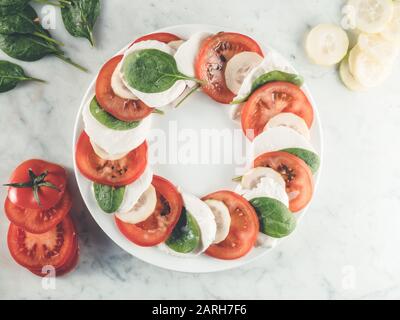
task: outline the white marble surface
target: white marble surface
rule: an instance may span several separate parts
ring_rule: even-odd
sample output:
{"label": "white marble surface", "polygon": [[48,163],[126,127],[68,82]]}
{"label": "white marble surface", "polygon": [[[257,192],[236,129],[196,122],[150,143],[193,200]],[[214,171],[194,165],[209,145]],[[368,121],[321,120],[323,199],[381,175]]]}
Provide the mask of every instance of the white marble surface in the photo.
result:
{"label": "white marble surface", "polygon": [[[82,256],[79,268],[72,274],[57,281],[57,290],[43,290],[40,279],[32,276],[14,263],[8,253],[6,242],[7,219],[0,214],[0,298],[13,299],[48,299],[121,298],[143,299],[158,298],[191,299],[259,299],[304,298],[309,299],[400,298],[400,257],[398,248],[400,241],[400,144],[399,140],[400,104],[398,85],[400,78],[400,70],[397,66],[391,78],[384,86],[366,93],[356,94],[347,91],[340,83],[335,70],[312,66],[305,57],[302,48],[302,39],[308,27],[320,22],[335,22],[339,20],[342,1],[324,0],[252,0],[245,3],[239,0],[212,0],[192,1],[180,0],[158,1],[104,0],[102,15],[97,28],[98,48],[90,49],[86,42],[70,38],[60,25],[60,18],[54,34],[68,44],[67,51],[79,62],[89,67],[93,74],[84,74],[51,57],[35,63],[21,63],[30,74],[49,80],[49,85],[31,84],[22,86],[10,93],[0,95],[0,181],[6,182],[11,169],[24,159],[38,157],[61,163],[70,169],[70,183],[75,194],[74,216],[79,226]],[[319,190],[308,214],[293,237],[267,256],[245,267],[231,271],[205,275],[191,275],[165,271],[141,262],[122,251],[110,241],[94,222],[84,207],[77,190],[71,169],[73,161],[71,156],[73,124],[80,101],[95,72],[108,57],[139,34],[150,32],[161,27],[185,23],[204,23],[227,26],[257,35],[288,57],[305,77],[318,103],[325,133],[325,164]],[[3,200],[7,190],[1,188],[0,196]]]}

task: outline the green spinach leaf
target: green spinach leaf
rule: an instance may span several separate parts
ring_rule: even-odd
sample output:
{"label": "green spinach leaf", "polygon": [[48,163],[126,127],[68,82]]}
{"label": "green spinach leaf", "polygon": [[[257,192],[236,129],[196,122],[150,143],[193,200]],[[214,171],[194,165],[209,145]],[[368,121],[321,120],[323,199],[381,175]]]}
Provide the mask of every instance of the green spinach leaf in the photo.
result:
{"label": "green spinach leaf", "polygon": [[125,191],[125,187],[113,187],[94,183],[93,185],[95,197],[101,209],[106,213],[113,213],[117,211],[121,205],[124,197]]}
{"label": "green spinach leaf", "polygon": [[293,232],[296,226],[296,220],[294,216],[284,204],[279,201],[275,199],[264,197],[259,197],[261,198],[256,198],[250,201],[251,204],[255,209],[259,219],[260,225],[260,231],[265,234],[274,238],[282,238],[287,236]]}
{"label": "green spinach leaf", "polygon": [[179,72],[174,57],[162,51],[155,49],[145,49],[136,51],[127,56],[122,68],[124,76],[129,86],[143,93],[159,93],[169,89],[179,80],[192,80],[200,83],[200,81],[187,76]]}
{"label": "green spinach leaf", "polygon": [[192,215],[184,208],[179,220],[172,233],[165,243],[169,247],[173,250],[180,253],[188,253],[192,252],[199,246],[200,240],[200,229],[196,221]]}
{"label": "green spinach leaf", "polygon": [[0,93],[6,92],[12,90],[17,86],[19,82],[26,81],[30,81],[45,82],[45,81],[35,78],[27,76],[24,71],[23,68],[18,65],[12,63],[7,61],[0,60]]}
{"label": "green spinach leaf", "polygon": [[312,173],[314,174],[319,170],[320,164],[320,157],[315,153],[309,150],[304,149],[300,148],[291,148],[282,150],[280,150],[289,153],[296,156],[304,161],[309,167]]}
{"label": "green spinach leaf", "polygon": [[0,0],[0,16],[11,15],[15,14],[23,10],[30,0]]}
{"label": "green spinach leaf", "polygon": [[303,78],[299,75],[278,71],[272,71],[262,75],[256,79],[252,85],[251,91],[249,95],[241,99],[235,100],[230,104],[240,104],[247,101],[252,94],[258,89],[264,85],[272,82],[276,82],[280,81],[285,82],[289,82],[298,86],[302,86],[304,82]]}
{"label": "green spinach leaf", "polygon": [[88,39],[91,45],[94,46],[95,42],[93,34],[93,30],[97,19],[100,14],[100,0],[69,0],[70,3],[63,6],[61,10],[63,22],[67,30],[72,36],[77,37],[82,37]]}
{"label": "green spinach leaf", "polygon": [[100,107],[95,97],[94,97],[90,104],[90,112],[96,120],[105,126],[109,128],[114,130],[123,131],[133,129],[137,127],[140,123],[139,121],[129,122],[125,122],[118,119],[113,116]]}

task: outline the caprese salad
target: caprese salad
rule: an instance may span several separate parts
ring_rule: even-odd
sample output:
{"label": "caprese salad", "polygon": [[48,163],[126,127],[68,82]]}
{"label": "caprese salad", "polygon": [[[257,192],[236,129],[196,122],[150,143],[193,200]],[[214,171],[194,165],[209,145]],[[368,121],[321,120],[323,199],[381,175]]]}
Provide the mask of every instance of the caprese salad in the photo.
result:
{"label": "caprese salad", "polygon": [[[167,33],[155,33],[136,39],[122,55],[115,56],[102,67],[97,77],[95,95],[84,107],[82,113],[84,129],[77,142],[75,156],[77,166],[83,176],[92,181],[92,194],[100,209],[106,214],[113,214],[116,225],[123,235],[136,245],[146,247],[158,246],[162,250],[179,257],[194,257],[204,253],[211,257],[229,260],[241,258],[250,252],[257,244],[273,246],[278,239],[288,236],[296,227],[296,214],[307,206],[313,194],[313,175],[319,170],[319,158],[310,141],[310,131],[314,117],[313,108],[302,88],[303,80],[281,56],[270,50],[263,50],[256,41],[244,35],[230,32],[210,33],[198,32],[186,39]],[[235,120],[240,120],[244,133],[252,142],[255,154],[248,172],[238,179],[237,189],[219,191],[200,198],[181,190],[164,178],[154,175],[148,161],[146,138],[150,130],[153,116],[177,105],[195,90],[201,90],[212,99],[230,109]]]}

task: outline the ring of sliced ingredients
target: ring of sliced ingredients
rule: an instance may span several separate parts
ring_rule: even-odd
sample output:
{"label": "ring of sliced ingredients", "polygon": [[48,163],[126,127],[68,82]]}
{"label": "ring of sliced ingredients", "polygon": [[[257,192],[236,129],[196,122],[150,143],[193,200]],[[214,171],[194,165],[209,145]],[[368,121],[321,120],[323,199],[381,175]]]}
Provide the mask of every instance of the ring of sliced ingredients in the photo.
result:
{"label": "ring of sliced ingredients", "polygon": [[[95,95],[82,111],[84,127],[76,146],[76,164],[82,175],[93,182],[93,196],[101,210],[114,216],[116,226],[125,237],[137,246],[154,247],[179,257],[194,257],[204,254],[215,259],[232,260],[244,257],[255,247],[274,247],[279,239],[289,236],[295,229],[299,214],[309,203],[314,191],[314,176],[319,170],[320,158],[310,141],[310,130],[314,121],[313,107],[303,90],[303,79],[281,56],[272,51],[263,50],[256,41],[242,34],[229,32],[214,33],[198,32],[185,39],[169,33],[154,33],[138,39],[123,53],[114,57],[104,64],[97,77]],[[167,108],[176,106],[195,90],[200,90],[223,107],[231,109],[232,119],[240,123],[245,135],[252,143],[254,154],[249,170],[241,177],[231,177],[238,183],[235,190],[220,190],[200,198],[179,189],[172,182],[154,174],[147,158],[147,137],[152,125],[152,118]]]}

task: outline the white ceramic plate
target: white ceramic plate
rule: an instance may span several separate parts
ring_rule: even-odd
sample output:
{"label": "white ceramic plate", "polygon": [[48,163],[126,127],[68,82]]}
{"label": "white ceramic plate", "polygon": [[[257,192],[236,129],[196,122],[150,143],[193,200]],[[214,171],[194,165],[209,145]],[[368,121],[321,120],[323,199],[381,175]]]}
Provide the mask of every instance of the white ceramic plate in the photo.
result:
{"label": "white ceramic plate", "polygon": [[[183,258],[172,256],[156,248],[143,248],[136,245],[125,238],[116,227],[113,217],[102,212],[93,196],[91,189],[91,182],[81,175],[75,164],[75,148],[77,140],[83,129],[82,112],[83,106],[94,96],[95,79],[94,79],[82,101],[76,120],[73,139],[74,168],[79,188],[86,205],[95,220],[107,235],[118,245],[127,252],[144,261],[162,268],[181,272],[200,273],[215,272],[239,267],[265,255],[273,249],[257,247],[246,256],[238,260],[228,261],[214,259],[204,255],[196,258]],[[179,108],[170,112],[163,116],[154,115],[153,128],[158,128],[162,130],[173,130],[168,134],[173,134],[174,126],[169,126],[172,119],[179,128],[190,128],[196,130],[218,128],[238,129],[238,125],[230,119],[224,107],[216,103],[202,93],[198,93],[191,97]],[[156,165],[152,167],[155,173],[164,177],[183,189],[200,197],[218,190],[233,189],[232,177],[235,177],[235,165],[184,165]],[[189,38],[191,34],[201,31],[216,33],[220,31],[226,31],[241,32],[227,28],[205,25],[178,25],[153,32],[169,32],[175,34],[183,39]],[[317,107],[306,85],[304,89],[313,105],[315,113],[315,120],[311,130],[312,142],[322,161],[323,150],[321,125]],[[253,37],[262,47],[268,39],[257,39]],[[301,218],[308,208],[296,215]],[[315,186],[317,186],[319,178],[319,172],[315,179]],[[140,36],[132,37],[132,41]],[[118,54],[125,51],[124,47]]]}

